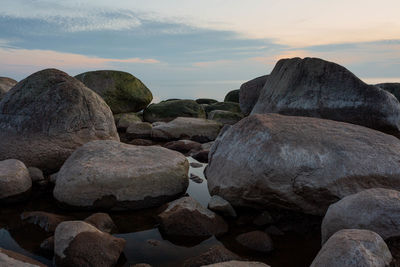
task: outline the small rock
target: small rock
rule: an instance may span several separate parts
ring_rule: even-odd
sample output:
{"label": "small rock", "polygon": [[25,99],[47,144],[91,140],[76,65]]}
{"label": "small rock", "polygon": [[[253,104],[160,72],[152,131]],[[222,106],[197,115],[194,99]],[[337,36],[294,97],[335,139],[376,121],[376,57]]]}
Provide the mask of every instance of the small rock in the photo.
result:
{"label": "small rock", "polygon": [[85,219],[84,221],[94,226],[100,230],[104,232],[112,234],[117,232],[117,227],[111,218],[107,213],[95,213]]}
{"label": "small rock", "polygon": [[264,263],[251,261],[226,261],[228,262],[223,262],[209,265],[205,265],[202,267],[270,267],[270,266]]}
{"label": "small rock", "polygon": [[28,167],[28,169],[31,179],[33,183],[37,183],[45,180],[43,173],[41,170],[35,167]]}
{"label": "small rock", "polygon": [[195,257],[189,259],[185,261],[183,266],[186,267],[196,267],[211,264],[229,261],[234,260],[241,260],[241,257],[230,251],[223,246],[221,245],[217,245],[212,247],[205,252]]}
{"label": "small rock", "polygon": [[254,231],[246,233],[240,235],[236,237],[236,241],[243,246],[249,249],[254,250],[260,252],[269,252],[273,250],[273,245],[272,240],[268,234],[264,232],[260,231]]}
{"label": "small rock", "polygon": [[47,232],[54,232],[56,228],[61,222],[71,220],[71,218],[66,216],[59,215],[41,211],[33,211],[31,212],[23,212],[21,215],[21,219],[24,221],[38,226]]}
{"label": "small rock", "polygon": [[215,195],[213,196],[212,196],[208,206],[209,209],[221,214],[225,216],[236,217],[237,215],[230,203],[221,197],[216,195]]}
{"label": "small rock", "polygon": [[257,225],[258,226],[264,226],[273,223],[273,219],[269,212],[265,211],[264,211],[254,219],[253,224]]}
{"label": "small rock", "polygon": [[324,266],[335,267],[351,267],[355,266],[376,267],[387,267],[392,261],[392,255],[383,239],[377,234],[368,230],[346,229],[335,233],[323,246],[310,266],[311,267],[320,267]]}
{"label": "small rock", "polygon": [[199,184],[203,182],[203,179],[200,177],[191,173],[190,175],[190,179],[194,182]]}
{"label": "small rock", "polygon": [[184,154],[188,153],[190,151],[196,151],[200,150],[202,145],[199,143],[194,141],[188,140],[180,140],[176,141],[173,141],[166,143],[163,147],[180,152]]}
{"label": "small rock", "polygon": [[192,198],[188,196],[189,197],[184,197],[167,204],[167,208],[162,213],[158,215],[161,223],[160,226],[165,233],[172,236],[184,236],[199,237],[204,236],[219,235],[227,232],[228,226],[222,218],[213,212],[205,208]]}
{"label": "small rock", "polygon": [[135,122],[130,124],[126,131],[126,137],[132,139],[147,139],[151,138],[152,126],[150,123],[146,122]]}
{"label": "small rock", "polygon": [[203,166],[203,164],[196,162],[192,162],[191,161],[190,166],[194,168],[199,168]]}
{"label": "small rock", "polygon": [[117,262],[122,252],[126,242],[124,239],[114,237],[97,229],[96,227],[82,221],[68,221],[60,224],[56,229],[54,239],[55,237],[55,244],[54,248],[55,254],[55,261],[57,266],[114,266]]}
{"label": "small rock", "polygon": [[1,248],[0,249],[0,266],[9,267],[47,267],[47,266],[35,260],[13,251],[8,250]]}
{"label": "small rock", "polygon": [[7,159],[9,160],[0,161],[0,201],[7,202],[14,202],[22,200],[26,198],[32,186],[32,181],[28,170],[25,165],[21,161],[13,159]]}

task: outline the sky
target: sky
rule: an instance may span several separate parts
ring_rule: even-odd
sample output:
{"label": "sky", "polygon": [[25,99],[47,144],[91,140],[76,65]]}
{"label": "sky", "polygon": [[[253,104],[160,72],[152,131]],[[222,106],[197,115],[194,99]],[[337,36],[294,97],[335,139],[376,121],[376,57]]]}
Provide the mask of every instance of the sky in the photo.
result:
{"label": "sky", "polygon": [[400,0],[279,0],[167,0],[85,0],[1,0],[0,13],[0,75],[20,80],[37,71],[47,68],[56,68],[73,75],[92,70],[108,69],[126,71],[143,81],[153,93],[155,101],[171,98],[193,99],[203,97],[222,100],[227,92],[239,88],[243,82],[270,73],[278,59],[294,57],[318,57],[341,64],[368,83],[400,81]]}

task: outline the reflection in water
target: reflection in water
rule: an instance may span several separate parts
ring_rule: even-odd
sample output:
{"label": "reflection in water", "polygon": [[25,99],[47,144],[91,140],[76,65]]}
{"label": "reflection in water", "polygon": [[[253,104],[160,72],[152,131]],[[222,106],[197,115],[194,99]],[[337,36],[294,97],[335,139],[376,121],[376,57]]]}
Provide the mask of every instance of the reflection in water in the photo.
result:
{"label": "reflection in water", "polygon": [[[198,176],[203,179],[203,182],[199,184],[194,182],[190,179],[188,190],[187,188],[187,193],[193,198],[197,200],[202,206],[207,207],[209,201],[211,197],[209,193],[207,185],[207,181],[204,176],[204,169],[208,165],[204,163],[202,167],[196,168],[190,167],[189,172],[189,177],[191,173]],[[195,162],[200,163],[191,157],[186,158],[188,159],[189,163]]]}

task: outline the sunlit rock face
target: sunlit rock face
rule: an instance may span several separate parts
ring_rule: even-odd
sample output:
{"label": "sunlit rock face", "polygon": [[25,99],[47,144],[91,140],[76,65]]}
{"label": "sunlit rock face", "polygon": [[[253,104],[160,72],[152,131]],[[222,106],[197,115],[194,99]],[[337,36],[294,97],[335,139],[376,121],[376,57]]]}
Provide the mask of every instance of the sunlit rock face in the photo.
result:
{"label": "sunlit rock face", "polygon": [[268,207],[281,208],[317,215],[324,215],[329,205],[348,195],[361,191],[367,188],[379,187],[400,189],[400,140],[393,136],[361,126],[346,123],[307,117],[287,116],[276,114],[259,114],[249,116],[228,129],[219,136],[212,147],[209,156],[209,164],[206,170],[210,195],[219,195],[235,206],[250,207],[264,209]]}
{"label": "sunlit rock face", "polygon": [[287,115],[317,117],[356,124],[390,133],[398,134],[400,127],[400,102],[391,94],[376,86],[366,84],[345,68],[337,64],[316,58],[294,58],[290,59],[283,59],[278,62],[267,80],[253,109],[251,114],[277,113]]}
{"label": "sunlit rock face", "polygon": [[105,102],[99,96],[76,79],[61,71],[54,69],[46,69],[33,74],[20,82],[9,91],[0,103],[0,160],[12,158],[21,160],[25,165],[37,167],[46,172],[53,172],[59,169],[68,156],[78,147],[92,140],[103,139],[119,140],[119,138],[111,111]]}

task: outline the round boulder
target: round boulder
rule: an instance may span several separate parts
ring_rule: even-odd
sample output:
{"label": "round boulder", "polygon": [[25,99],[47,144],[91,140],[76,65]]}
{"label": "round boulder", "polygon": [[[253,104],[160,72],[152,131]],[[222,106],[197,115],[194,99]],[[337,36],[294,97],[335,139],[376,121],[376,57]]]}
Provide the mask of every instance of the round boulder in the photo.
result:
{"label": "round boulder", "polygon": [[333,204],[329,208],[323,220],[321,228],[322,236],[322,243],[325,243],[328,238],[338,231],[344,229],[364,229],[373,231],[380,235],[385,240],[391,237],[396,237],[400,236],[400,192],[395,190],[379,188],[373,188],[348,196]]}
{"label": "round boulder", "polygon": [[152,104],[145,109],[143,114],[144,118],[144,121],[151,122],[151,123],[160,121],[164,122],[168,122],[173,120],[178,117],[206,118],[205,111],[201,105],[192,100],[171,100],[169,101],[163,101],[157,104]]}
{"label": "round boulder", "polygon": [[352,267],[356,266],[371,267],[388,267],[392,261],[392,255],[383,239],[377,234],[368,230],[346,229],[335,233],[323,246],[310,266],[311,267],[320,267],[324,266],[335,267]]}
{"label": "round boulder", "polygon": [[177,152],[156,146],[137,146],[125,144],[114,141],[93,141],[77,149],[67,160],[58,173],[53,195],[61,203],[78,208],[92,208],[122,210],[139,209],[157,206],[174,199],[186,191],[188,184],[188,173],[189,163],[183,155]]}
{"label": "round boulder", "polygon": [[253,108],[257,101],[261,91],[263,88],[267,80],[268,76],[269,75],[265,75],[260,77],[259,77],[249,81],[241,85],[239,95],[239,101],[240,107],[243,113],[246,115],[250,114]]}
{"label": "round boulder", "polygon": [[0,161],[0,201],[7,202],[12,202],[24,199],[27,194],[30,190],[32,186],[32,181],[28,170],[24,164],[20,160],[10,159],[8,160]]}
{"label": "round boulder", "polygon": [[12,158],[19,159],[28,166],[36,167],[47,173],[56,172],[69,155],[78,147],[92,140],[103,139],[119,140],[112,114],[106,103],[94,92],[86,87],[78,80],[61,71],[54,69],[46,69],[33,74],[20,82],[9,91],[0,103],[0,160]]}
{"label": "round boulder", "polygon": [[286,116],[275,114],[260,114],[247,117],[220,134],[211,149],[209,156],[209,164],[205,173],[208,180],[208,188],[212,195],[219,195],[235,206],[258,208],[264,210],[268,207],[273,208],[282,208],[317,215],[324,215],[329,205],[344,197],[369,188],[378,187],[400,189],[400,140],[393,136],[357,125],[314,118],[304,117]]}
{"label": "round boulder", "polygon": [[107,70],[103,70],[99,71],[93,71],[80,74],[74,77],[81,81],[89,88],[93,90],[103,98],[110,107],[114,114],[122,113],[135,112],[142,110],[152,101],[153,97],[151,92],[139,79],[128,73],[119,71]]}

